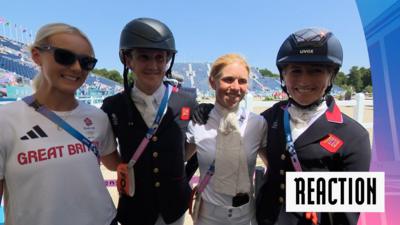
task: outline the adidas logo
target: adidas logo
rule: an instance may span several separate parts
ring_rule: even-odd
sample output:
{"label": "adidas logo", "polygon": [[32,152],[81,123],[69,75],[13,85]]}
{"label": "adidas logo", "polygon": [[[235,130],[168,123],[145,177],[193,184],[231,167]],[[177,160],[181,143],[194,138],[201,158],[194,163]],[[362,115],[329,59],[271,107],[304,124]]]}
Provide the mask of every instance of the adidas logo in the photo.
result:
{"label": "adidas logo", "polygon": [[46,133],[37,125],[33,127],[33,129],[27,132],[27,135],[21,137],[20,140],[24,140],[35,139],[41,137],[41,138],[48,137]]}

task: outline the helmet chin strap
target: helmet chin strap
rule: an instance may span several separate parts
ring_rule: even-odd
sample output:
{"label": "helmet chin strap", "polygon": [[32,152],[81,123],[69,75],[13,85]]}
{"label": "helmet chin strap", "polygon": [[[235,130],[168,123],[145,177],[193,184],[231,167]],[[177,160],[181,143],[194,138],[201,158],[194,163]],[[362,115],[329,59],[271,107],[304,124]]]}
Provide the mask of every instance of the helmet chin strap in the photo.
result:
{"label": "helmet chin strap", "polygon": [[322,101],[323,103],[325,99],[324,95],[322,98],[308,105],[302,105],[296,102],[293,98],[289,97],[288,101],[290,102],[288,103],[295,105],[295,106],[300,108],[303,109],[312,109],[317,107],[321,105]]}
{"label": "helmet chin strap", "polygon": [[125,53],[123,53],[122,56],[123,56],[122,59],[124,68],[123,73],[123,77],[124,89],[124,93],[125,91],[128,95],[129,93],[129,89],[130,91],[129,87],[128,78],[129,69],[127,65],[126,64]]}
{"label": "helmet chin strap", "polygon": [[302,105],[297,102],[291,97],[287,91],[287,90],[286,86],[282,85],[281,86],[282,90],[288,95],[288,99],[289,103],[294,105],[302,109],[311,109],[317,107],[321,105],[321,103],[325,101],[325,98],[330,91],[332,87],[332,85],[328,86],[326,90],[325,91],[324,95],[319,99],[310,104],[306,105]]}
{"label": "helmet chin strap", "polygon": [[129,89],[128,76],[129,69],[125,66],[124,65],[123,77],[124,87],[124,91],[127,93],[129,93]]}
{"label": "helmet chin strap", "polygon": [[167,78],[171,78],[172,76],[172,68],[174,63],[175,55],[176,54],[173,54],[171,60],[170,65],[167,71],[166,70],[166,74]]}

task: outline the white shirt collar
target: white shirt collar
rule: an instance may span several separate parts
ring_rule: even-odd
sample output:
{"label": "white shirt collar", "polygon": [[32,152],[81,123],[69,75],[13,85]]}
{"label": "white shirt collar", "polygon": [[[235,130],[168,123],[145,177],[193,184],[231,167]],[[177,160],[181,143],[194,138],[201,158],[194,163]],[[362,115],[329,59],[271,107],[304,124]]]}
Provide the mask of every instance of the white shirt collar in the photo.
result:
{"label": "white shirt collar", "polygon": [[311,109],[303,109],[298,107],[294,105],[289,105],[291,106],[287,109],[291,117],[290,118],[290,122],[291,130],[293,141],[296,141],[298,137],[308,129],[327,109],[326,103],[322,101],[321,105],[318,106]]}
{"label": "white shirt collar", "polygon": [[325,101],[318,106],[310,109],[303,109],[293,104],[290,105],[288,110],[291,117],[291,119],[299,119],[307,123],[308,123],[314,119],[318,118],[319,116],[327,110],[327,107]]}
{"label": "white shirt collar", "polygon": [[214,108],[217,114],[221,117],[222,117],[230,112],[235,112],[237,115],[239,111],[239,105],[233,109],[228,109],[222,106],[217,102],[215,102],[215,106]]}
{"label": "white shirt collar", "polygon": [[237,118],[239,122],[239,126],[242,126],[243,122],[246,120],[247,114],[246,110],[238,105],[238,106],[231,110],[229,110],[220,105],[218,102],[215,102],[214,107],[211,111],[209,115],[209,119],[210,118],[213,120],[218,121],[230,112],[234,111],[237,116]]}
{"label": "white shirt collar", "polygon": [[[133,85],[133,87],[131,91],[131,96],[133,100],[136,104],[136,102],[144,103],[143,99],[149,96],[142,91],[135,85]],[[155,101],[156,106],[160,105],[165,91],[165,85],[162,83],[158,88],[152,95]]]}

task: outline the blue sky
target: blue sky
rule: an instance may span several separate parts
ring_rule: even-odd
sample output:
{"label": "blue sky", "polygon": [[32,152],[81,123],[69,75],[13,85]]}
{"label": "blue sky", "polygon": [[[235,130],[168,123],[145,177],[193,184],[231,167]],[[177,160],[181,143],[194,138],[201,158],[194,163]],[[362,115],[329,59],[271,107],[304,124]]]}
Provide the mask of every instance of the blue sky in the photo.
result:
{"label": "blue sky", "polygon": [[[342,70],[346,74],[352,65],[369,67],[368,54],[360,18],[355,1],[350,0],[212,0],[191,1],[187,0],[156,0],[152,1],[120,0],[105,1],[73,0],[64,1],[44,0],[27,1],[21,0],[7,0],[2,3],[0,16],[14,24],[25,27],[35,32],[44,24],[52,22],[65,22],[78,27],[88,35],[94,46],[98,60],[97,68],[115,69],[121,72],[122,68],[118,56],[119,35],[124,25],[131,20],[138,17],[151,17],[156,18],[166,23],[174,33],[178,52],[176,62],[212,62],[220,55],[231,52],[235,52],[244,55],[252,66],[269,69],[276,73],[275,60],[276,54],[283,40],[292,32],[305,27],[324,27],[332,30],[341,41],[344,49],[344,62]],[[2,29],[0,25],[0,34]]]}

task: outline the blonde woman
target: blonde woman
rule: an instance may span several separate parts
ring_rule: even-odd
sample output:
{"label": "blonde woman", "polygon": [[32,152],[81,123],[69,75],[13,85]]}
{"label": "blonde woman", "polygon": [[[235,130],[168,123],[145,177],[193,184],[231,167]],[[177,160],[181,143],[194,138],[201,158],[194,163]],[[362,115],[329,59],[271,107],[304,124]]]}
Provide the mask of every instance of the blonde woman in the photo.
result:
{"label": "blonde woman", "polygon": [[[60,23],[44,25],[37,33],[36,39],[31,48],[32,59],[41,69],[34,82],[35,93],[22,101],[19,101],[0,107],[0,126],[2,130],[0,134],[0,192],[4,191],[5,203],[5,219],[7,225],[54,225],[87,224],[100,225],[117,224],[114,220],[116,213],[115,207],[105,186],[98,162],[99,158],[109,169],[115,169],[118,156],[114,139],[106,114],[94,107],[77,101],[74,96],[75,92],[85,81],[89,73],[94,67],[97,61],[94,57],[94,52],[91,44],[87,37],[78,29],[69,25]],[[59,118],[88,140],[88,147],[69,133],[63,124],[55,123],[46,117],[42,112],[46,112]]]}
{"label": "blonde woman", "polygon": [[237,54],[229,54],[219,57],[213,64],[208,81],[216,94],[215,107],[210,111],[208,121],[204,125],[190,123],[188,129],[186,159],[189,159],[196,151],[200,170],[201,180],[204,179],[211,165],[215,165],[215,172],[202,193],[202,202],[198,219],[194,223],[198,225],[216,225],[233,224],[241,225],[256,224],[255,220],[252,177],[255,169],[257,153],[266,146],[265,140],[266,122],[263,117],[239,107],[240,102],[248,91],[250,69],[244,58]]}

